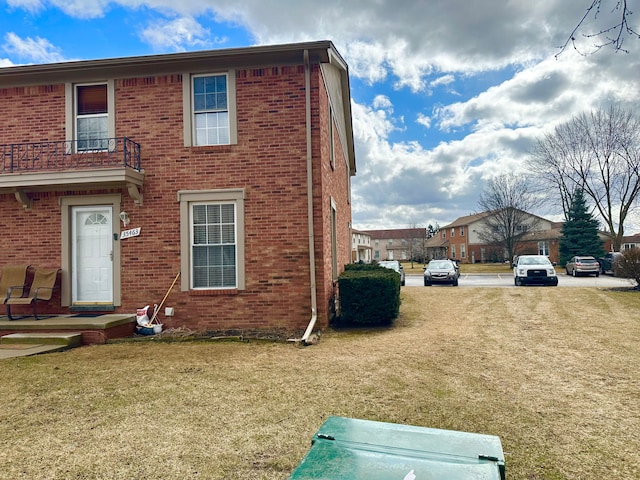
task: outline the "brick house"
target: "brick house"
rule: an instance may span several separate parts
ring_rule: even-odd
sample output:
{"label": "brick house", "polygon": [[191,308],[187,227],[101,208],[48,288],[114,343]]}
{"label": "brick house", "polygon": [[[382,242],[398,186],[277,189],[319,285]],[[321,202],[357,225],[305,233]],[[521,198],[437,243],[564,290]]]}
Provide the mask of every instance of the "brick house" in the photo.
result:
{"label": "brick house", "polygon": [[179,271],[181,277],[164,304],[174,308],[174,316],[164,319],[168,327],[185,327],[197,331],[209,331],[278,328],[290,331],[303,329],[317,319],[317,327],[328,324],[337,276],[351,257],[350,179],[355,173],[348,67],[330,41],[0,68],[0,146],[3,156],[0,166],[0,214],[6,224],[0,242],[0,266],[19,263],[61,267],[60,288],[48,308],[51,313],[96,312],[135,313],[137,307],[160,302]]}
{"label": "brick house", "polygon": [[372,260],[378,261],[391,260],[409,260],[419,254],[421,255],[423,250],[423,245],[426,239],[426,228],[409,228],[407,229],[364,230],[364,232],[370,236],[373,255]]}
{"label": "brick house", "polygon": [[[506,260],[504,249],[498,246],[487,244],[481,237],[481,232],[485,227],[484,220],[490,212],[482,212],[476,214],[460,217],[453,222],[443,227],[431,238],[427,242],[427,254],[429,258],[450,258],[458,260],[462,263],[472,263],[501,262]],[[539,237],[533,237],[528,233],[529,238],[520,246],[529,253],[537,253],[550,256],[551,247],[554,246],[557,257],[557,232],[552,231],[553,222],[531,214],[527,214],[531,219],[531,224],[535,226],[535,232]]]}
{"label": "brick house", "polygon": [[[453,222],[443,227],[431,238],[427,242],[427,254],[429,258],[452,258],[464,263],[501,262],[507,260],[503,247],[486,244],[479,235],[485,225],[482,220],[490,213],[481,211],[481,213],[460,217]],[[529,225],[534,226],[522,236],[518,250],[519,254],[534,254],[548,256],[552,262],[559,262],[559,243],[562,232],[563,222],[553,222],[532,214],[527,214],[530,219]],[[611,247],[611,238],[602,231],[599,235],[603,243],[603,247],[607,252]]]}

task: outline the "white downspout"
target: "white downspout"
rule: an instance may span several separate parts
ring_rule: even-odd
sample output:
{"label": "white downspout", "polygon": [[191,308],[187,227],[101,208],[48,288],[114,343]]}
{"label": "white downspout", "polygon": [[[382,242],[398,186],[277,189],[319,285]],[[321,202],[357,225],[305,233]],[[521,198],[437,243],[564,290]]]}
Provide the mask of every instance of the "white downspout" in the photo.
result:
{"label": "white downspout", "polygon": [[307,195],[308,217],[308,241],[310,268],[311,319],[301,339],[300,340],[306,344],[314,328],[317,318],[316,270],[315,267],[315,252],[313,208],[312,148],[311,123],[311,85],[310,70],[309,51],[304,49],[305,83],[306,128],[307,156]]}

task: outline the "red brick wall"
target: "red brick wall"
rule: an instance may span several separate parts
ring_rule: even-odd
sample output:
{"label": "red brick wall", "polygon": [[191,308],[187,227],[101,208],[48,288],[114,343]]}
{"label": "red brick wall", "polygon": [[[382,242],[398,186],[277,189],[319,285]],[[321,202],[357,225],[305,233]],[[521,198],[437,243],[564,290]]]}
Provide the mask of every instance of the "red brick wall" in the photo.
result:
{"label": "red brick wall", "polygon": [[[122,305],[115,313],[134,312],[137,307],[160,302],[180,268],[180,220],[177,190],[245,188],[245,216],[246,290],[229,293],[181,292],[177,284],[164,304],[175,308],[175,317],[164,319],[167,327],[184,327],[198,331],[273,328],[301,330],[307,326],[311,310],[307,215],[305,100],[304,67],[294,66],[239,70],[236,74],[238,145],[185,148],[183,140],[182,76],[177,74],[150,78],[115,79],[116,137],[126,136],[141,144],[145,180],[143,206],[135,206],[124,189],[122,209],[130,213],[131,227],[141,227],[141,236],[121,241],[122,277]],[[331,170],[328,164],[326,92],[317,66],[312,71],[313,164],[317,284],[320,325],[326,324],[328,304],[333,288],[331,279],[330,212],[329,195],[338,202],[340,267],[349,261],[350,242],[348,229],[351,213],[346,197],[345,161],[336,135],[336,170]],[[31,194],[34,199],[32,211],[25,211],[11,193],[0,195],[0,214],[6,223],[1,245],[0,264],[24,262],[40,265],[60,266],[61,254],[60,196],[90,194],[97,192],[59,192]],[[64,140],[64,85],[0,90],[0,108],[12,114],[0,117],[0,143]],[[51,308],[61,311],[59,296]]]}
{"label": "red brick wall", "polygon": [[65,118],[64,114],[65,102],[65,92],[64,85],[58,84],[56,85],[48,85],[20,87],[0,89],[0,144],[22,143],[44,141],[65,140]]}

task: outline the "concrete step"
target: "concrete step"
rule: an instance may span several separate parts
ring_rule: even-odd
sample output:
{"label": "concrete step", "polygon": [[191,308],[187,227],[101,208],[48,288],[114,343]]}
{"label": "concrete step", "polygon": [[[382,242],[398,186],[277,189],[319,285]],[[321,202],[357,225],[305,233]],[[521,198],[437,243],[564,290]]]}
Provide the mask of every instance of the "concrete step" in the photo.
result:
{"label": "concrete step", "polygon": [[80,333],[49,333],[44,332],[40,333],[16,333],[5,335],[0,338],[0,345],[7,346],[4,348],[10,348],[9,345],[41,345],[54,346],[62,348],[70,348],[79,347],[82,343],[82,337]]}

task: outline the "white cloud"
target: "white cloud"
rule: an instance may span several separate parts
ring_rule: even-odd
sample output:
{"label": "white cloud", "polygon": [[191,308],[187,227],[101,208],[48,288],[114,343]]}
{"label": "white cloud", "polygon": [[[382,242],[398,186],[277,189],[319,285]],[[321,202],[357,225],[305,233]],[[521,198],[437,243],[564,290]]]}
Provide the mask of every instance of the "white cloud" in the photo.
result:
{"label": "white cloud", "polygon": [[431,118],[421,113],[418,113],[416,120],[416,122],[426,127],[426,128],[430,128],[431,126]]}
{"label": "white cloud", "polygon": [[43,8],[42,2],[39,0],[7,0],[7,5],[11,8],[20,8],[26,10],[30,12],[35,12]]}
{"label": "white cloud", "polygon": [[13,32],[10,32],[5,35],[5,42],[2,47],[4,51],[28,62],[42,63],[59,62],[65,60],[60,49],[51,44],[48,40],[39,37],[33,38],[21,38]]}
{"label": "white cloud", "polygon": [[[142,40],[151,45],[154,49],[159,50],[168,49],[176,51],[183,51],[190,47],[203,48],[209,46],[208,39],[210,32],[199,24],[196,20],[190,17],[182,17],[170,21],[164,20],[159,20],[154,24],[149,26],[142,31],[140,35]],[[223,39],[217,42],[224,43]]]}
{"label": "white cloud", "polygon": [[[583,14],[588,3],[550,0],[533,5],[527,0],[467,0],[395,2],[388,0],[326,0],[320,9],[314,0],[242,0],[8,0],[9,7],[35,13],[53,7],[76,18],[101,18],[117,5],[145,12],[145,20],[152,18],[139,36],[157,50],[178,50],[209,47],[224,43],[225,39],[211,39],[211,29],[203,27],[213,20],[244,31],[257,45],[326,39],[332,40],[348,63],[355,97],[366,98],[370,104],[352,103],[358,174],[354,179],[353,200],[354,223],[380,227],[402,226],[429,221],[443,224],[473,211],[484,180],[505,170],[520,171],[534,138],[573,115],[617,101],[636,109],[640,103],[638,46],[631,55],[606,52],[585,58],[568,49],[557,61],[554,56]],[[6,62],[16,62],[15,56],[33,61],[56,61],[63,58],[59,49],[40,37],[22,39],[14,34],[5,38]],[[603,0],[601,20],[605,21],[616,0]],[[587,23],[585,32],[601,30],[603,24]],[[447,131],[442,140],[426,142],[437,135]],[[413,120],[405,125],[403,116]]]}

